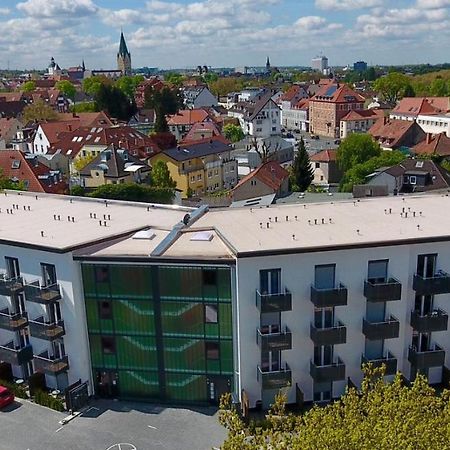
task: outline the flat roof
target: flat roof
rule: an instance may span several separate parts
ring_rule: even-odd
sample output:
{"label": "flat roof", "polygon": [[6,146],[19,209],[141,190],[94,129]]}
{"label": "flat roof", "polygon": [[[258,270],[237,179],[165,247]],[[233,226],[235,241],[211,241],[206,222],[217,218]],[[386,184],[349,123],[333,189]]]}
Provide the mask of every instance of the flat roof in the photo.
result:
{"label": "flat roof", "polygon": [[63,252],[90,245],[129,234],[141,229],[151,227],[158,229],[170,231],[187,213],[191,213],[194,209],[170,205],[159,205],[88,198],[15,191],[6,191],[0,194],[0,243],[40,248],[52,251]]}

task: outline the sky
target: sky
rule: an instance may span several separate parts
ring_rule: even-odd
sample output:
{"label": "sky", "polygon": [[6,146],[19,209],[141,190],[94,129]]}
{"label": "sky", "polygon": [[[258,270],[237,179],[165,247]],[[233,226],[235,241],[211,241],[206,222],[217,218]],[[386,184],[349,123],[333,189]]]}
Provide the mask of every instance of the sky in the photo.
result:
{"label": "sky", "polygon": [[108,0],[0,0],[0,68],[23,69],[42,69],[48,66],[51,56],[63,68],[80,64],[83,58],[88,69],[116,69],[116,56],[122,27],[131,54],[133,67],[190,68],[202,65],[217,67],[263,66],[268,55],[273,66],[300,65],[309,66],[312,58],[320,54],[326,55],[331,65],[346,65],[362,59],[371,64],[405,64],[450,62],[450,0]]}

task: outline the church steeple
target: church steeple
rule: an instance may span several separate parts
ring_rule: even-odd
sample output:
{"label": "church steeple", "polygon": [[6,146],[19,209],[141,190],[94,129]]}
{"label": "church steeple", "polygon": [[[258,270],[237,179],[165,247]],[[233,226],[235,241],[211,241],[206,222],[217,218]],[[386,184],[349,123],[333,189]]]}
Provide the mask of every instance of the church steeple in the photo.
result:
{"label": "church steeple", "polygon": [[266,71],[269,72],[270,72],[271,68],[270,59],[269,61],[269,56],[267,56],[266,65]]}
{"label": "church steeple", "polygon": [[124,36],[122,31],[121,33],[120,40],[119,51],[118,55],[123,56],[130,55],[126,43]]}
{"label": "church steeple", "polygon": [[127,47],[123,32],[121,30],[119,49],[117,56],[117,61],[118,69],[122,71],[122,74],[126,76],[130,76],[132,71],[131,70],[131,55]]}

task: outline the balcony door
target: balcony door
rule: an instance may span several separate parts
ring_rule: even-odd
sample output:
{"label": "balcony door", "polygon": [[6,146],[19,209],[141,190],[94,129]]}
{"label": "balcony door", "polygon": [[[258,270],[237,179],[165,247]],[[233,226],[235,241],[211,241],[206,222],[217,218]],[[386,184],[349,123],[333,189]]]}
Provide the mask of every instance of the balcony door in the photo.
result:
{"label": "balcony door", "polygon": [[430,314],[433,310],[433,296],[431,295],[416,295],[415,298],[415,311],[416,311],[422,316],[424,316]]}
{"label": "balcony door", "polygon": [[272,351],[268,352],[262,352],[261,359],[261,370],[264,372],[268,372],[279,371],[281,367],[281,355],[280,351]]}
{"label": "balcony door", "polygon": [[47,287],[53,285],[57,283],[56,270],[55,266],[51,264],[46,264],[42,263],[41,266],[43,285]]}
{"label": "balcony door", "polygon": [[315,328],[320,329],[332,328],[334,325],[334,312],[333,308],[316,308],[314,315],[314,324]]}
{"label": "balcony door", "polygon": [[7,276],[9,278],[18,278],[20,275],[20,271],[19,262],[17,258],[7,257],[5,257],[6,264]]}
{"label": "balcony door", "polygon": [[413,335],[412,341],[412,345],[418,352],[422,352],[430,350],[431,346],[431,336],[430,334],[420,333],[414,332]]}
{"label": "balcony door", "polygon": [[315,346],[314,349],[314,364],[318,366],[322,366],[331,365],[333,362],[333,346],[331,345],[326,345],[322,346]]}
{"label": "balcony door", "polygon": [[437,254],[431,254],[429,255],[419,255],[417,259],[417,275],[422,276],[420,277],[427,278],[432,277],[436,274],[436,270]]}
{"label": "balcony door", "polygon": [[260,270],[260,294],[277,294],[281,293],[281,269],[270,269],[268,270]]}
{"label": "balcony door", "polygon": [[315,288],[320,289],[333,289],[335,286],[335,264],[331,264],[327,265],[319,265],[315,266],[315,280],[314,284]]}
{"label": "balcony door", "polygon": [[373,261],[369,261],[368,266],[368,281],[374,283],[382,283],[386,282],[387,278],[388,268],[388,260],[377,260]]}
{"label": "balcony door", "polygon": [[386,302],[367,302],[366,307],[366,320],[371,323],[377,323],[384,322],[386,318]]}

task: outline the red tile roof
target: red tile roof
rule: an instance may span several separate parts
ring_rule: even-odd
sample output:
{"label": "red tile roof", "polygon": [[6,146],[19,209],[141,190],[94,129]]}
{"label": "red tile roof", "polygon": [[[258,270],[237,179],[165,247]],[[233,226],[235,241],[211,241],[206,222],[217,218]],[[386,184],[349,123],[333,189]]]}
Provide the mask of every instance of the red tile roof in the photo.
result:
{"label": "red tile roof", "polygon": [[445,113],[450,110],[450,101],[448,97],[418,97],[414,98],[410,97],[406,97],[401,100],[392,111],[393,114],[396,114],[410,116],[416,116],[420,114],[434,114]]}
{"label": "red tile roof", "polygon": [[310,159],[311,161],[316,162],[332,162],[337,160],[337,149],[327,149],[319,152],[313,155]]}
{"label": "red tile roof", "polygon": [[244,184],[250,180],[256,178],[260,181],[268,186],[275,191],[279,190],[282,184],[289,176],[289,172],[281,166],[278,162],[274,161],[270,161],[260,166],[240,180],[240,181],[232,190],[236,189]]}
{"label": "red tile roof", "polygon": [[356,102],[361,103],[365,102],[365,98],[356,92],[348,86],[344,84],[342,85],[334,82],[322,86],[316,94],[311,100],[312,101],[324,102],[337,103],[354,103]]}
{"label": "red tile roof", "polygon": [[24,153],[16,150],[5,150],[0,152],[0,167],[4,176],[9,179],[27,183],[27,191],[52,193],[57,194],[64,194],[68,192],[68,184],[64,181],[59,181],[59,175],[53,174],[49,168],[38,161],[36,157],[26,157]]}
{"label": "red tile roof", "polygon": [[80,122],[77,118],[72,120],[62,121],[48,122],[44,122],[40,124],[41,127],[50,144],[53,144],[57,142],[61,133],[74,131],[80,127]]}
{"label": "red tile roof", "polygon": [[[211,122],[203,122],[201,123],[195,123],[189,131],[188,133],[182,141],[183,144],[198,141],[201,139],[213,137],[223,137],[224,141],[226,140],[221,134],[215,123]],[[204,138],[200,138],[202,133],[204,134]]]}
{"label": "red tile roof", "polygon": [[414,121],[400,120],[382,118],[377,121],[370,129],[368,133],[374,137],[384,147],[392,148],[396,147],[405,134],[413,127],[417,127],[421,130],[419,126]]}
{"label": "red tile roof", "polygon": [[379,109],[372,109],[368,110],[353,110],[348,113],[345,117],[340,120],[344,121],[350,121],[370,119],[376,119],[384,117],[384,111]]}
{"label": "red tile roof", "polygon": [[192,125],[196,123],[202,122],[209,118],[211,118],[209,113],[205,109],[201,108],[199,109],[195,109],[181,110],[176,114],[168,116],[167,121],[169,126],[180,125]]}
{"label": "red tile roof", "polygon": [[80,127],[108,127],[114,125],[107,113],[103,111],[99,112],[94,112],[72,113],[61,113],[57,115],[60,120],[72,120],[77,119],[80,123]]}
{"label": "red tile roof", "polygon": [[293,85],[280,97],[280,101],[292,101],[299,93],[302,88],[298,85]]}
{"label": "red tile roof", "polygon": [[425,155],[431,155],[433,154],[446,157],[450,156],[450,139],[445,133],[441,133],[432,137],[429,133],[426,138],[427,139],[419,143],[412,148],[412,152],[415,154]]}

